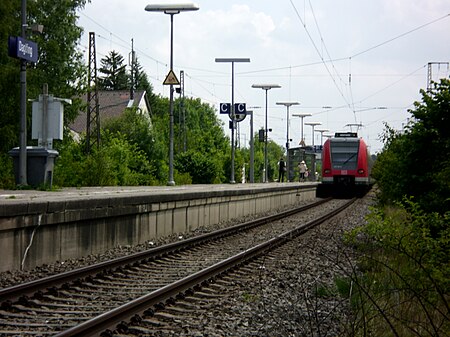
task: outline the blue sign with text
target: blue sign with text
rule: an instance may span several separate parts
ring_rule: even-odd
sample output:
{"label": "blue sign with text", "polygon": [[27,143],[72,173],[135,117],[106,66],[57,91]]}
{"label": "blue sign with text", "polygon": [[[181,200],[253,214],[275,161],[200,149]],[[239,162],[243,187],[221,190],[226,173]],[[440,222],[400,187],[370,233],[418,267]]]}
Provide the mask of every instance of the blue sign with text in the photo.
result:
{"label": "blue sign with text", "polygon": [[23,59],[30,62],[36,63],[38,60],[38,47],[37,43],[30,41],[20,37],[11,37],[10,35],[8,43],[8,52],[9,56],[16,58]]}

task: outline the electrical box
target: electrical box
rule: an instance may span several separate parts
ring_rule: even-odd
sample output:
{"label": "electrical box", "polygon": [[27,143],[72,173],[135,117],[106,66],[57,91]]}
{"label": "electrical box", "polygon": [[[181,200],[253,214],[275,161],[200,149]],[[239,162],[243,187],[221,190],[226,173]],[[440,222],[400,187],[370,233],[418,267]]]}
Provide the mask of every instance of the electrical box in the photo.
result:
{"label": "electrical box", "polygon": [[38,100],[34,100],[32,104],[32,139],[37,139],[40,146],[47,144],[45,147],[52,148],[53,139],[63,140],[63,132],[64,110],[63,102],[71,103],[71,100],[57,98],[50,95],[47,96],[47,111],[45,115],[43,107],[44,103],[44,99],[43,95],[40,95]]}

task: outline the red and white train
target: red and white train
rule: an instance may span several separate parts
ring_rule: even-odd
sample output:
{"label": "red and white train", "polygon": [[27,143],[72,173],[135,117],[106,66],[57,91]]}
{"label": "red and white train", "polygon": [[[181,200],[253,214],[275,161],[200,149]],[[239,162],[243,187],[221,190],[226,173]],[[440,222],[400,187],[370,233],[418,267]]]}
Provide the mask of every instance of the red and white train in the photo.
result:
{"label": "red and white train", "polygon": [[372,164],[372,160],[366,144],[362,138],[358,138],[357,133],[349,132],[344,133],[336,133],[335,136],[329,139],[324,143],[322,151],[322,183],[318,186],[317,195],[321,197],[325,196],[338,194],[351,195],[361,195],[367,192],[372,183],[370,176]]}

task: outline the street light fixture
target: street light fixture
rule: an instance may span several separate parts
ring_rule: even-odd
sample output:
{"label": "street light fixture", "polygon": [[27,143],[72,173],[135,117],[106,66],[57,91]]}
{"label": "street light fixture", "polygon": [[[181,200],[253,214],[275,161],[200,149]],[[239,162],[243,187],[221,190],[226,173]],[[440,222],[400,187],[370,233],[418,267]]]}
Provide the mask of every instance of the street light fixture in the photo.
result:
{"label": "street light fixture", "polygon": [[323,145],[323,134],[324,132],[328,132],[331,130],[327,129],[315,129],[315,131],[320,133],[321,135],[321,141],[320,145]]}
{"label": "street light fixture", "polygon": [[247,110],[246,114],[250,115],[250,162],[249,177],[250,183],[254,183],[254,144],[253,125],[253,116],[254,118],[253,110]]}
{"label": "street light fixture", "polygon": [[[193,3],[185,3],[181,4],[150,4],[145,7],[145,10],[151,12],[162,12],[166,14],[170,15],[171,29],[170,38],[171,36],[170,51],[170,73],[174,72],[173,71],[173,16],[183,11],[195,11],[199,9],[197,5]],[[169,177],[168,186],[175,186],[174,175],[173,161],[174,153],[174,126],[173,103],[173,93],[174,91],[173,84],[170,84],[170,105],[169,109],[170,123],[169,148]]]}
{"label": "street light fixture", "polygon": [[231,104],[231,118],[232,126],[231,149],[231,170],[230,183],[233,184],[235,183],[235,170],[234,166],[235,152],[235,148],[234,133],[236,121],[235,117],[234,102],[234,63],[239,62],[250,62],[250,58],[216,58],[214,62],[221,63],[232,63],[232,81]]}
{"label": "street light fixture", "polygon": [[287,125],[286,130],[286,157],[287,175],[287,179],[288,183],[290,181],[289,172],[290,172],[289,169],[289,108],[293,105],[298,105],[301,103],[297,102],[278,102],[275,104],[279,105],[283,105],[287,108],[287,112],[286,114],[287,118],[286,125]]}
{"label": "street light fixture", "polygon": [[268,171],[267,173],[268,165],[267,150],[268,128],[268,97],[267,93],[269,89],[276,88],[281,88],[281,86],[277,84],[254,84],[253,83],[252,88],[257,88],[265,90],[265,99],[266,103],[265,110],[265,132],[264,136],[265,136],[264,142],[265,140],[264,153],[264,182],[267,183],[268,181]]}
{"label": "street light fixture", "polygon": [[315,126],[323,124],[320,122],[308,122],[304,124],[312,126],[312,146],[314,154],[314,158],[312,162],[312,173],[314,176],[315,179],[316,166],[316,164],[315,160],[316,160],[314,144],[314,130]]}
{"label": "street light fixture", "polygon": [[299,145],[303,147],[307,145],[306,144],[304,138],[304,134],[303,130],[304,124],[303,122],[305,117],[312,116],[312,114],[308,113],[299,113],[297,114],[293,114],[293,117],[300,117],[301,119],[301,139],[299,143]]}
{"label": "street light fixture", "polygon": [[312,146],[314,149],[314,132],[315,126],[323,124],[320,122],[308,122],[304,124],[307,125],[312,126]]}

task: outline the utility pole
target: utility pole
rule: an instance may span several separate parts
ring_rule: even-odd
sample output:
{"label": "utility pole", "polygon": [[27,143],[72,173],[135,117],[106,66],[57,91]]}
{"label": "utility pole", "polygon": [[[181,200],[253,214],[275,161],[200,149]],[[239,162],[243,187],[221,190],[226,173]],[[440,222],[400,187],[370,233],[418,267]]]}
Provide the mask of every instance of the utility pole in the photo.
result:
{"label": "utility pole", "polygon": [[97,149],[100,144],[100,122],[99,109],[98,90],[96,58],[95,33],[90,31],[89,36],[89,59],[88,82],[87,105],[87,114],[86,137],[86,153],[90,153],[93,145],[97,144]]}
{"label": "utility pole", "polygon": [[430,92],[432,88],[432,69],[433,65],[438,65],[439,68],[442,65],[446,65],[447,67],[447,71],[449,68],[449,62],[429,62],[428,64],[428,68],[427,85],[427,92]]}
{"label": "utility pole", "polygon": [[130,100],[133,100],[134,98],[135,84],[135,79],[134,75],[135,71],[135,60],[136,58],[134,50],[134,42],[132,38],[131,40],[131,44],[132,50],[129,56],[129,64],[131,67],[131,74],[130,93]]}

